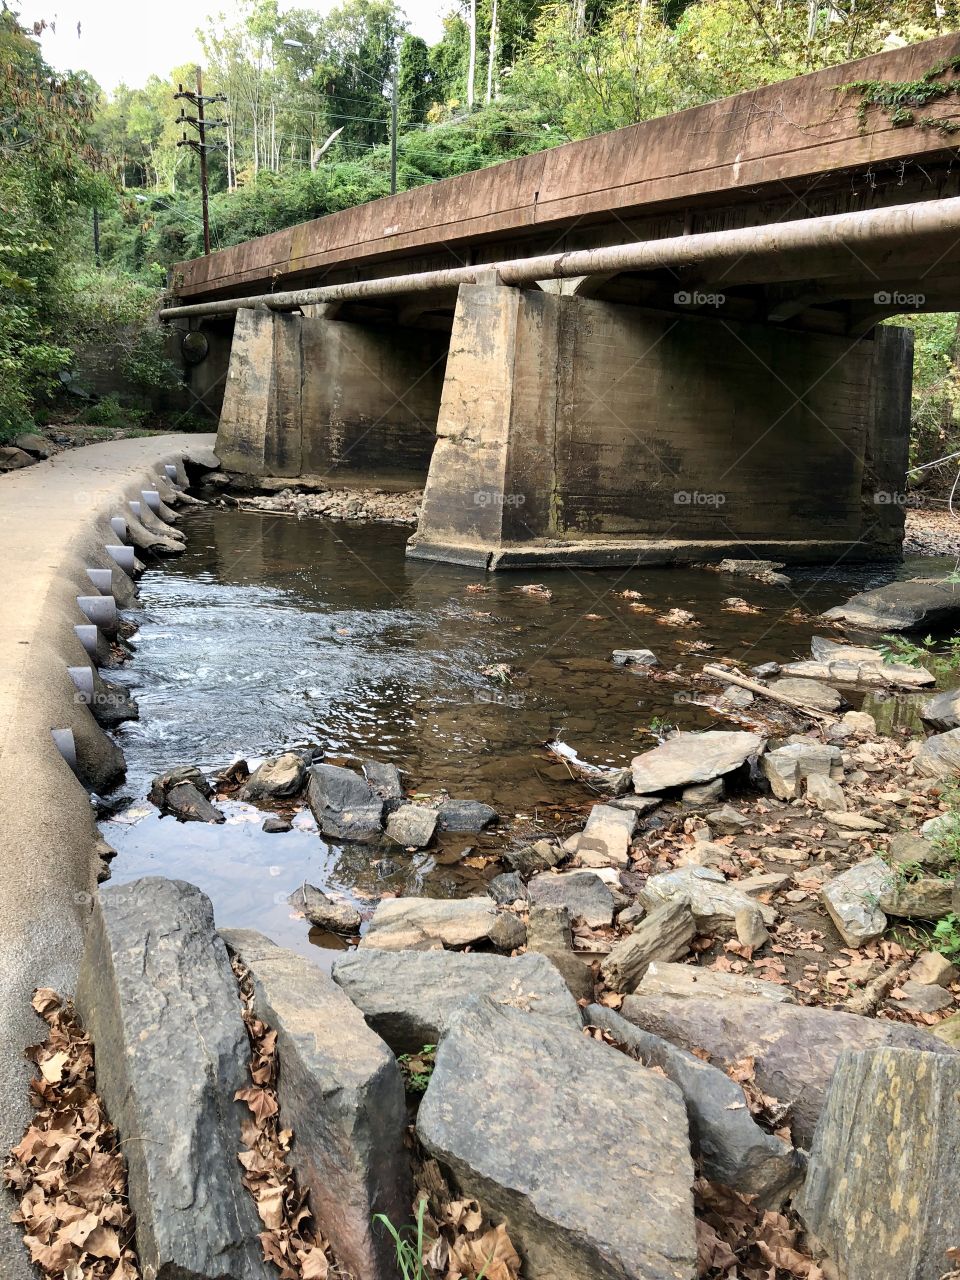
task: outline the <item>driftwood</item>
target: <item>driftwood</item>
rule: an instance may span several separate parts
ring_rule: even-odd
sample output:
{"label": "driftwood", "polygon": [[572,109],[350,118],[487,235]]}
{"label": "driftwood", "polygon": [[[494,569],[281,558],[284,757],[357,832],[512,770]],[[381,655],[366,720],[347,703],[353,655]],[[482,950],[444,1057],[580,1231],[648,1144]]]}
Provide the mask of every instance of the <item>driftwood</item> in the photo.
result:
{"label": "driftwood", "polygon": [[755,694],[791,707],[811,717],[826,723],[834,721],[836,717],[820,709],[812,707],[787,695],[776,692],[763,685],[744,676],[735,668],[731,670],[717,665],[709,664],[703,667],[703,674],[741,687]]}
{"label": "driftwood", "polygon": [[679,960],[688,952],[690,943],[698,931],[688,903],[667,903],[650,912],[638,925],[633,933],[616,944],[601,964],[602,975],[608,986],[616,992],[634,992],[652,960],[671,961]]}

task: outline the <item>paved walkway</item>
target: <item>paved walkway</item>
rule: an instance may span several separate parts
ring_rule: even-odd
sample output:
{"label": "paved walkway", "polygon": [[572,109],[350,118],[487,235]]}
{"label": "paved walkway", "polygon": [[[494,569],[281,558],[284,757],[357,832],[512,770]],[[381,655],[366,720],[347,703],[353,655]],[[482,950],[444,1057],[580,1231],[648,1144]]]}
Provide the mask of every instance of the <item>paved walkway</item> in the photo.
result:
{"label": "paved walkway", "polygon": [[[103,563],[103,544],[117,541],[107,522],[170,460],[213,447],[213,435],[171,435],[118,441],[65,452],[48,461],[0,477],[0,881],[3,909],[0,943],[0,1159],[18,1138],[30,1113],[26,1086],[31,1071],[23,1056],[24,1047],[42,1038],[43,1026],[30,1010],[30,996],[37,985],[72,992],[88,897],[95,887],[94,824],[89,798],[61,758],[50,736],[52,727],[73,727],[78,737],[93,732],[88,708],[77,703],[66,667],[88,661],[72,628],[87,621],[76,604],[77,594],[95,594],[85,571],[87,565]],[[18,1230],[8,1223],[11,1199],[0,1196],[0,1274],[6,1280],[34,1277]]]}

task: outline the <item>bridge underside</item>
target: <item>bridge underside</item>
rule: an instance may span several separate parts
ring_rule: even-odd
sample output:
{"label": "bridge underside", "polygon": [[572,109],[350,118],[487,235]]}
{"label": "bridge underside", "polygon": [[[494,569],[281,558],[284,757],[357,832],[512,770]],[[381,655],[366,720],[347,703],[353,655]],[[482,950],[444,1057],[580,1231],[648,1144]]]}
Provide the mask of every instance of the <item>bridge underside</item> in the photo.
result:
{"label": "bridge underside", "polygon": [[460,286],[451,326],[429,322],[429,298],[395,322],[362,323],[330,308],[305,308],[304,316],[248,309],[238,315],[218,442],[223,469],[253,475],[325,477],[331,485],[397,473],[426,478],[422,515],[408,554],[489,568],[679,562],[758,554],[802,562],[875,558],[899,554],[904,519],[899,497],[907,461],[913,343],[909,332],[883,325],[862,335],[805,331],[717,313],[708,303],[696,314],[674,314],[567,292],[511,288],[494,282]]}

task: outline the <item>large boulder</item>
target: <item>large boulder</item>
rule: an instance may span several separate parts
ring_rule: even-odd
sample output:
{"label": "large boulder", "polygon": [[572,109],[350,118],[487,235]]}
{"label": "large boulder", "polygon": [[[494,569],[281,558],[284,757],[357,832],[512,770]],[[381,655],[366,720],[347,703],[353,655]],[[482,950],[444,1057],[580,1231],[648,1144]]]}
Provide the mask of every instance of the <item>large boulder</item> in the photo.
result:
{"label": "large boulder", "polygon": [[606,926],[612,923],[614,908],[614,897],[605,883],[591,871],[576,871],[559,874],[549,872],[539,874],[531,879],[527,887],[527,893],[531,904],[562,906],[567,908],[573,920],[581,920],[590,927]]}
{"label": "large boulder", "polygon": [[226,930],[221,933],[228,947],[250,970],[254,992],[253,1013],[277,1033],[278,1093],[283,1126],[295,1134],[288,1158],[302,1188],[310,1193],[310,1207],[324,1236],[330,1240],[338,1261],[356,1274],[376,1280],[394,1280],[395,1262],[388,1235],[374,1229],[373,1214],[384,1213],[395,1223],[405,1220],[411,1189],[409,1158],[404,1145],[406,1118],[404,1085],[396,1060],[384,1042],[367,1025],[361,1013],[325,972],[299,955],[279,947],[253,930]]}
{"label": "large boulder", "polygon": [[873,857],[853,866],[838,876],[824,883],[821,890],[821,899],[843,940],[849,946],[858,948],[882,935],[887,926],[887,919],[880,905],[881,900],[892,884],[893,877],[890,868],[884,860],[878,857]]}
{"label": "large boulder", "polygon": [[722,1071],[697,1057],[637,1027],[607,1007],[590,1004],[585,1013],[587,1023],[603,1030],[647,1067],[660,1068],[680,1089],[686,1105],[694,1154],[699,1157],[704,1177],[758,1199],[761,1206],[779,1205],[789,1190],[801,1179],[803,1166],[799,1155],[786,1143],[761,1129],[751,1116],[742,1088]]}
{"label": "large boulder", "polygon": [[634,758],[631,763],[635,791],[639,794],[655,793],[676,787],[707,782],[738,769],[763,749],[764,738],[757,734],[740,731],[711,731],[699,733],[679,733],[655,748]]}
{"label": "large boulder", "polygon": [[89,922],[76,995],[78,1009],[95,1044],[97,1088],[120,1137],[128,1168],[128,1197],[136,1218],[137,1250],[145,1275],[175,1276],[184,1280],[270,1280],[271,1268],[263,1259],[258,1237],[262,1223],[240,1179],[241,1124],[249,1112],[234,1094],[249,1086],[249,1043],[226,947],[214,930],[211,901],[194,886],[180,881],[149,877],[100,892]]}
{"label": "large boulder", "polygon": [[508,951],[523,945],[526,931],[520,920],[510,912],[498,909],[487,895],[464,899],[395,898],[381,900],[359,947],[392,950],[423,950],[438,947],[457,948],[484,944]]}
{"label": "large boulder", "polygon": [[960,773],[960,728],[929,736],[921,745],[913,761],[916,772],[926,777],[935,778],[950,778]]}
{"label": "large boulder", "polygon": [[960,620],[960,585],[943,578],[914,578],[866,591],[855,596],[845,604],[826,611],[825,617],[869,630],[885,631],[906,631]]}
{"label": "large boulder", "polygon": [[555,968],[542,954],[530,953],[514,957],[474,953],[463,954],[445,951],[409,951],[389,952],[357,950],[335,960],[331,976],[366,1017],[368,1024],[398,1053],[416,1052],[426,1044],[435,1044],[455,1013],[476,994],[554,1020],[579,1031],[582,1022],[578,1006]]}
{"label": "large boulder", "polygon": [[384,800],[363,777],[343,767],[326,764],[313,765],[309,771],[307,790],[307,800],[322,835],[345,842],[372,843],[378,841],[381,836]]}
{"label": "large boulder", "polygon": [[844,1012],[753,999],[696,999],[636,994],[625,997],[620,1011],[627,1020],[683,1048],[706,1051],[713,1062],[726,1069],[752,1058],[756,1082],[762,1091],[784,1104],[796,1144],[809,1147],[836,1062],[843,1050],[872,1048],[884,1045],[930,1049],[937,1043],[927,1030]]}
{"label": "large boulder", "polygon": [[523,1259],[525,1280],[692,1280],[696,1272],[695,1227],[690,1189],[693,1173],[684,1100],[677,1086],[610,1047],[545,1018],[530,1018],[521,1011],[480,998],[465,1007],[442,1036],[433,1074],[417,1116],[417,1134],[425,1149],[450,1170],[463,1196],[478,1198],[495,1218],[503,1218]]}
{"label": "large boulder", "polygon": [[264,761],[255,769],[241,789],[240,799],[255,803],[263,800],[292,797],[298,794],[303,786],[306,774],[306,766],[301,753],[291,751]]}
{"label": "large boulder", "polygon": [[939,692],[920,705],[920,714],[923,721],[939,732],[960,728],[960,689],[955,688]]}
{"label": "large boulder", "polygon": [[930,1054],[913,1049],[882,1047],[859,1052],[844,1052],[838,1060],[813,1143],[807,1177],[796,1206],[807,1227],[847,1280],[936,1280],[950,1269],[946,1250],[957,1248],[960,1240],[960,1054]]}

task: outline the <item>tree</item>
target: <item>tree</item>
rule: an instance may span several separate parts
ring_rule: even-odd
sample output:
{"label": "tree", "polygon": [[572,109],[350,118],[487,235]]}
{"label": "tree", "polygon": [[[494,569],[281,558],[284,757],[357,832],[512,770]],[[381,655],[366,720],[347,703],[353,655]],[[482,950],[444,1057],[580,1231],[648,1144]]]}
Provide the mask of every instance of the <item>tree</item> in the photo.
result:
{"label": "tree", "polygon": [[401,126],[424,123],[431,103],[430,72],[430,63],[428,47],[423,39],[408,34],[404,36],[400,49],[398,75],[398,89],[399,119]]}

